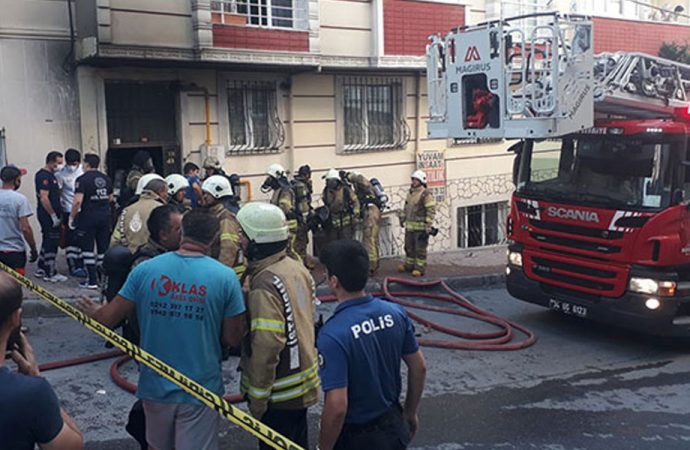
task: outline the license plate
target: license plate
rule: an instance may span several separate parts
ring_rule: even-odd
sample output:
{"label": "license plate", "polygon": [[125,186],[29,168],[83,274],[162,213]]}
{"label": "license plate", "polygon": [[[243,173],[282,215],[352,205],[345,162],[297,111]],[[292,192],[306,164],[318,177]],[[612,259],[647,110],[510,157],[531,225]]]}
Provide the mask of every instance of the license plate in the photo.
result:
{"label": "license plate", "polygon": [[584,306],[569,303],[559,300],[553,299],[549,299],[549,308],[567,315],[571,315],[579,317],[584,318],[588,316],[588,308]]}

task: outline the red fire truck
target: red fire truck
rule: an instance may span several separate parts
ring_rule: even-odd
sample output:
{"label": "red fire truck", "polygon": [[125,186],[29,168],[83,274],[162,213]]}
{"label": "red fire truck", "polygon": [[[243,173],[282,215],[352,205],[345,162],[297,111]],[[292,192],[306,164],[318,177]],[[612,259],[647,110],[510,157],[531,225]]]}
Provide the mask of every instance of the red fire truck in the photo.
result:
{"label": "red fire truck", "polygon": [[[452,138],[484,137],[521,139],[510,148],[516,153],[513,176],[515,185],[507,227],[509,242],[506,288],[514,297],[568,314],[660,335],[690,335],[690,67],[648,55],[629,53],[591,55],[591,23],[587,17],[546,14],[500,21],[454,30],[445,38],[435,37],[427,51],[430,107],[429,135]],[[493,44],[495,66],[475,72],[466,68],[465,54],[491,54]],[[472,98],[495,96],[494,111],[476,109]],[[493,117],[477,127],[476,114]]]}

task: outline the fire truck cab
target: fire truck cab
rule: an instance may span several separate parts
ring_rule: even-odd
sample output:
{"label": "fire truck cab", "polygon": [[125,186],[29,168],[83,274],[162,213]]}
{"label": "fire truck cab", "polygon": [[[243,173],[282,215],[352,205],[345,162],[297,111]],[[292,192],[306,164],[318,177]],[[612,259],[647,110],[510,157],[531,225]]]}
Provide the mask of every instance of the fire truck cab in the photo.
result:
{"label": "fire truck cab", "polygon": [[[548,13],[514,18],[453,30],[444,38],[434,36],[427,49],[430,113],[429,136],[453,138],[484,137],[520,139],[509,148],[516,153],[513,177],[515,185],[507,227],[509,243],[506,283],[508,291],[516,298],[576,316],[661,335],[690,336],[690,67],[648,55],[632,53],[591,55],[591,21],[586,17]],[[477,63],[486,54],[489,61]]]}

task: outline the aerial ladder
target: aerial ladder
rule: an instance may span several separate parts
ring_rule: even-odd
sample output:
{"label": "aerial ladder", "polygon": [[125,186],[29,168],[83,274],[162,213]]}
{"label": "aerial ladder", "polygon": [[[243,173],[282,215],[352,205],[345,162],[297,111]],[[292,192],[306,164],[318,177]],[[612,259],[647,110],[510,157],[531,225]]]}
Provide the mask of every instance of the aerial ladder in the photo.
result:
{"label": "aerial ladder", "polygon": [[476,139],[541,139],[561,136],[593,127],[595,116],[651,118],[670,116],[679,108],[688,108],[690,100],[690,66],[645,54],[622,52],[593,55],[592,22],[588,16],[542,13],[493,21],[454,29],[444,37],[437,35],[431,37],[427,49],[427,74],[429,109],[428,134],[429,138]]}

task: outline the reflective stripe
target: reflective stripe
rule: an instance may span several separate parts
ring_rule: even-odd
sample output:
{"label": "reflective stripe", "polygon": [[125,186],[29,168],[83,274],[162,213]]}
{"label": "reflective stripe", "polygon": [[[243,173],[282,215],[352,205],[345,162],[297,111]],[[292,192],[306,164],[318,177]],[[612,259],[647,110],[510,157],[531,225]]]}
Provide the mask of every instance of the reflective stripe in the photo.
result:
{"label": "reflective stripe", "polygon": [[297,229],[298,223],[296,219],[290,219],[292,220],[287,220],[287,225],[289,230],[293,230]]}
{"label": "reflective stripe", "polygon": [[411,231],[424,231],[426,228],[426,222],[409,221],[407,222],[406,223],[406,230]]}
{"label": "reflective stripe", "polygon": [[295,388],[290,390],[281,392],[270,396],[270,400],[275,403],[283,402],[291,400],[302,396],[311,390],[320,386],[320,379],[317,377],[311,381]]}
{"label": "reflective stripe", "polygon": [[423,207],[428,208],[435,205],[435,201],[431,200],[433,201],[425,202]]}
{"label": "reflective stripe", "polygon": [[246,266],[244,265],[240,265],[232,268],[238,276],[242,276],[246,270]]}
{"label": "reflective stripe", "polygon": [[238,242],[239,240],[239,235],[235,233],[223,233],[219,236],[221,241],[229,240],[234,242]]}
{"label": "reflective stripe", "polygon": [[284,321],[270,319],[260,318],[255,319],[251,320],[251,325],[250,327],[251,331],[259,330],[268,331],[285,332],[285,325]]}
{"label": "reflective stripe", "polygon": [[318,364],[315,363],[312,367],[306,370],[296,374],[286,377],[278,379],[274,382],[273,390],[278,390],[287,388],[299,383],[306,381],[313,377],[318,375]]}
{"label": "reflective stripe", "polygon": [[246,377],[244,375],[241,382],[241,389],[246,393],[252,397],[260,399],[270,398],[270,389],[263,389],[254,387],[249,384]]}

